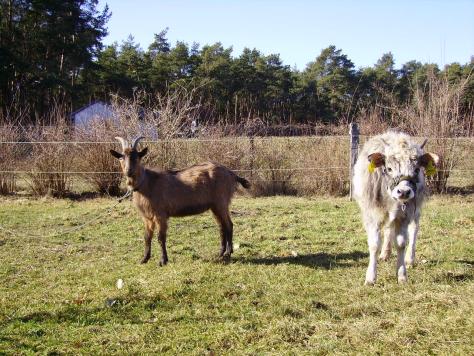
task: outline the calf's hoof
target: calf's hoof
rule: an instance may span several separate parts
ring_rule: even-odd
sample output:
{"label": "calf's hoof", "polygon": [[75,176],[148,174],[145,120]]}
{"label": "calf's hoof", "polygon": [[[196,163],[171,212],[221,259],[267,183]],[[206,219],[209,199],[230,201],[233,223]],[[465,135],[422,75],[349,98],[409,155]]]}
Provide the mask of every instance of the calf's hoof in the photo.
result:
{"label": "calf's hoof", "polygon": [[407,268],[411,268],[415,266],[415,262],[414,260],[406,259],[406,266]]}
{"label": "calf's hoof", "polygon": [[401,284],[406,284],[407,282],[407,277],[405,276],[399,276],[398,279],[398,283]]}
{"label": "calf's hoof", "polygon": [[369,268],[366,273],[365,284],[367,286],[371,286],[375,284],[377,277],[377,276],[376,272]]}
{"label": "calf's hoof", "polygon": [[379,257],[379,260],[384,261],[388,261],[391,256],[391,253],[389,252],[382,252]]}

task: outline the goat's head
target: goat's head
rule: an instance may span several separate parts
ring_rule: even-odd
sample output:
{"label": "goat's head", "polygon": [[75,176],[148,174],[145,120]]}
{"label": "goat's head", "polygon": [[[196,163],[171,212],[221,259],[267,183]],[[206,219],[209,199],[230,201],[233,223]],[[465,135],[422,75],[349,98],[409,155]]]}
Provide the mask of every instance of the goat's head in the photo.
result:
{"label": "goat's head", "polygon": [[379,152],[373,153],[368,156],[369,164],[369,171],[381,167],[383,185],[386,187],[388,193],[393,199],[402,203],[406,202],[416,196],[417,188],[419,184],[423,184],[424,180],[424,175],[431,175],[435,173],[435,167],[440,159],[435,153],[423,153],[423,147],[426,141],[420,146],[417,145],[401,151],[397,151],[392,154],[384,154]]}
{"label": "goat's head", "polygon": [[146,154],[149,149],[145,147],[143,150],[139,151],[137,149],[138,142],[144,137],[137,137],[130,145],[124,138],[120,137],[115,137],[122,145],[122,154],[114,150],[110,150],[110,153],[116,158],[120,160],[121,169],[123,173],[127,179],[127,185],[133,187],[136,185],[141,174],[141,160]]}

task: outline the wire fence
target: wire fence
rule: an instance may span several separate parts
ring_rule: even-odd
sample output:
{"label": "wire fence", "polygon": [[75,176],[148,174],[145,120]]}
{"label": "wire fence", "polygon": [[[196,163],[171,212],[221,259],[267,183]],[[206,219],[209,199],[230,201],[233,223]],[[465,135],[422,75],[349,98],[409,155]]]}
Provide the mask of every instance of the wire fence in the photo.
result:
{"label": "wire fence", "polygon": [[[253,140],[264,141],[287,140],[307,140],[312,141],[317,140],[340,140],[349,141],[349,135],[314,135],[312,136],[238,136],[211,138],[181,138],[152,140],[141,140],[141,144],[156,144],[177,143],[181,142],[190,143],[229,142],[236,141],[249,141]],[[0,141],[0,145],[4,144],[21,145],[30,145],[34,144],[43,145],[71,145],[94,144],[118,145],[118,141]],[[474,136],[462,137],[438,137],[422,136],[414,138],[420,140],[420,142],[426,139],[431,140],[454,141],[461,141],[474,142]],[[374,136],[368,135],[359,135],[362,141],[367,140]]]}
{"label": "wire fence", "polygon": [[[301,167],[291,168],[272,168],[258,169],[260,168],[252,169],[234,169],[230,168],[232,171],[240,173],[251,172],[280,172],[303,171],[324,171],[345,169],[348,167],[336,166],[334,167],[311,167],[305,168]],[[0,174],[34,174],[53,175],[57,174],[76,175],[83,175],[106,174],[115,174],[120,175],[123,173],[119,171],[100,171],[102,172],[86,171],[79,172],[71,171],[6,171],[0,171]],[[437,172],[449,172],[453,173],[464,172],[474,172],[474,169],[454,169],[446,170],[438,169]],[[178,172],[181,168],[177,168]]]}
{"label": "wire fence", "polygon": [[[187,138],[179,138],[170,140],[142,141],[140,144],[149,146],[149,153],[145,158],[145,165],[165,169],[179,169],[205,161],[216,161],[230,168],[253,182],[253,193],[258,194],[333,194],[342,195],[348,192],[350,184],[350,141],[347,135],[333,136],[252,137]],[[110,155],[109,150],[118,147],[118,142],[105,140],[97,141],[6,141],[0,141],[0,193],[4,194],[25,191],[41,194],[66,190],[79,192],[84,191],[96,191],[107,194],[120,192],[121,174],[118,162]],[[437,152],[441,146],[449,149],[449,154],[455,157],[454,164],[440,168],[438,176],[430,180],[431,185],[439,182],[458,187],[467,187],[474,186],[474,165],[470,155],[474,150],[474,137],[433,137],[428,139],[427,148]],[[360,136],[360,146],[371,136]],[[425,138],[419,138],[420,144]]]}

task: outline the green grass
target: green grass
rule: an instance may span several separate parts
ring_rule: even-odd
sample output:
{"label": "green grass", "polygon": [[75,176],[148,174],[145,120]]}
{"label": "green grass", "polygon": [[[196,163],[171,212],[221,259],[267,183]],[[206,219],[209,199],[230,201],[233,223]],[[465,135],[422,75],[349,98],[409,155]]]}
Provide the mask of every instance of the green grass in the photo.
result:
{"label": "green grass", "polygon": [[[158,268],[159,248],[155,237],[152,260],[146,265],[139,264],[143,249],[141,220],[129,201],[123,203],[99,223],[67,236],[48,237],[51,233],[77,225],[115,203],[109,199],[96,199],[87,201],[10,199],[0,200],[0,225],[18,232],[14,237],[0,231],[0,354],[66,353],[73,354],[131,354],[154,353],[183,354],[318,354],[350,353],[387,354],[473,354],[474,347],[474,195],[461,197],[434,197],[425,207],[417,252],[419,264],[409,271],[409,284],[400,286],[396,283],[394,258],[380,265],[378,283],[373,287],[364,287],[363,283],[368,260],[365,236],[356,205],[342,198],[236,198],[232,206],[236,248],[231,264],[224,265],[216,258],[219,246],[218,229],[210,214],[171,220],[168,240],[169,266]],[[116,280],[124,279],[124,288],[117,289]],[[28,233],[43,233],[45,238],[30,237]]]}

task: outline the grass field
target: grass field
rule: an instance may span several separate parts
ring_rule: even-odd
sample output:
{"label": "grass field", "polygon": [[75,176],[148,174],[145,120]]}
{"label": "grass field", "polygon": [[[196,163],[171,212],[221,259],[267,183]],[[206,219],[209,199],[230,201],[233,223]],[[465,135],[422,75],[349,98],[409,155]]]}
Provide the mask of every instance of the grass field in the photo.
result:
{"label": "grass field", "polygon": [[[0,231],[0,354],[64,353],[73,354],[131,354],[154,353],[183,354],[330,354],[341,353],[394,354],[474,354],[474,196],[432,197],[425,207],[417,252],[419,265],[409,271],[409,284],[400,286],[396,283],[394,258],[380,265],[378,284],[372,288],[363,286],[368,257],[365,236],[356,205],[345,198],[236,198],[232,207],[235,230],[235,252],[231,263],[226,265],[217,261],[218,229],[210,214],[170,221],[168,249],[170,265],[158,268],[158,245],[155,238],[152,260],[146,265],[138,264],[143,250],[141,221],[128,200],[118,206],[107,219],[67,236],[49,237],[50,233],[77,225],[115,203],[110,198],[79,201],[44,199],[37,200],[4,198],[0,201],[0,224],[19,233],[13,237]],[[124,288],[116,288],[117,279],[124,279]],[[45,234],[42,238],[29,237],[28,233]]]}

